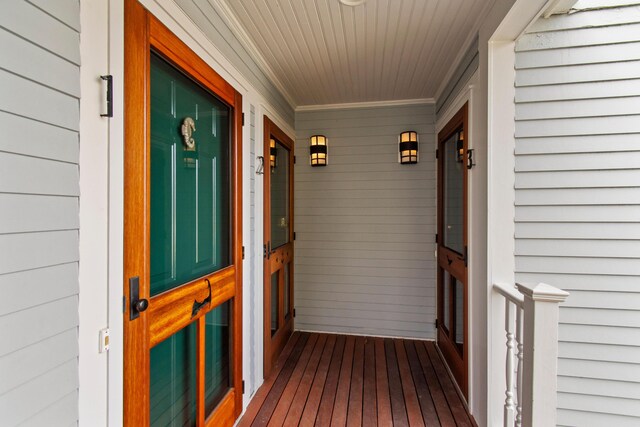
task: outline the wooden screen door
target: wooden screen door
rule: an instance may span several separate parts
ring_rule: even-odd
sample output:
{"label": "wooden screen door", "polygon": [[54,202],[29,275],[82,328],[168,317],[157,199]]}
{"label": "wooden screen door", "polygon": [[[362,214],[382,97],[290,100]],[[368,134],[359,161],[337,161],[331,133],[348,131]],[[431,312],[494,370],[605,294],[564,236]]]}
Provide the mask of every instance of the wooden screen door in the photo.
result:
{"label": "wooden screen door", "polygon": [[125,174],[124,297],[124,424],[128,426],[231,426],[242,410],[241,329],[241,243],[241,96],[135,0],[125,0]]}
{"label": "wooden screen door", "polygon": [[467,210],[468,191],[467,180],[467,149],[468,145],[467,104],[465,104],[438,134],[438,212],[437,219],[438,225],[437,244],[438,264],[437,275],[438,291],[437,338],[438,344],[463,394],[467,398],[468,378],[468,337],[467,324],[468,314],[467,235],[468,231]]}
{"label": "wooden screen door", "polygon": [[293,141],[269,119],[265,115],[264,122],[264,266],[264,373],[265,379],[293,330],[293,235],[293,170],[294,164]]}

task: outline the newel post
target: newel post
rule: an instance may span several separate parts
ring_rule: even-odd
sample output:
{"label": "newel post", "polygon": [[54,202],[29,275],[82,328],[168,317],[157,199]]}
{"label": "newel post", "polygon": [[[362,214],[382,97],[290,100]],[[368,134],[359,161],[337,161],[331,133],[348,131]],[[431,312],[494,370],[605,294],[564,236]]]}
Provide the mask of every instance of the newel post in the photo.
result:
{"label": "newel post", "polygon": [[522,427],[543,426],[556,426],[557,398],[557,372],[558,338],[559,304],[568,297],[568,293],[547,284],[540,283],[535,285],[527,284],[516,284],[517,289],[524,295],[524,345],[522,405]]}

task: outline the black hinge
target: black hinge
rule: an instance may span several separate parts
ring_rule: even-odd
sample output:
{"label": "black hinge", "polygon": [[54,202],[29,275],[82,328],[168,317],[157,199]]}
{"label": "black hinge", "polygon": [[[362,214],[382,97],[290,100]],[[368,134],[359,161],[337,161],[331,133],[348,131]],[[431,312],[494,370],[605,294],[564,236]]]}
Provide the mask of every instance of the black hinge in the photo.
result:
{"label": "black hinge", "polygon": [[295,165],[296,161],[296,156],[293,156],[293,162]]}
{"label": "black hinge", "polygon": [[110,118],[113,117],[113,79],[112,75],[103,75],[99,77],[107,82],[107,92],[106,96],[107,108],[107,112],[104,114],[100,114],[101,117],[106,117]]}
{"label": "black hinge", "polygon": [[242,246],[242,258],[244,261],[245,257],[245,248],[246,247]]}
{"label": "black hinge", "polygon": [[439,151],[440,150],[436,149],[436,159],[438,159],[439,155]]}
{"label": "black hinge", "polygon": [[293,232],[293,239],[295,242],[296,238],[296,232]]}
{"label": "black hinge", "polygon": [[122,301],[122,313],[124,314],[126,310],[126,298],[123,294]]}
{"label": "black hinge", "polygon": [[295,319],[296,315],[296,310],[294,307],[293,312],[293,316]]}
{"label": "black hinge", "polygon": [[438,235],[436,232],[435,237],[435,243],[438,243]]}
{"label": "black hinge", "polygon": [[265,244],[263,244],[263,256],[266,260],[267,256],[267,245]]}
{"label": "black hinge", "polygon": [[245,382],[246,381],[242,380],[242,394],[246,393],[245,392]]}
{"label": "black hinge", "polygon": [[246,125],[245,124],[245,113],[242,113],[242,126]]}
{"label": "black hinge", "polygon": [[468,250],[466,245],[464,248],[464,257],[463,255],[464,266],[467,267],[468,265]]}
{"label": "black hinge", "polygon": [[435,319],[435,322],[434,322],[436,330],[438,327],[438,319]]}

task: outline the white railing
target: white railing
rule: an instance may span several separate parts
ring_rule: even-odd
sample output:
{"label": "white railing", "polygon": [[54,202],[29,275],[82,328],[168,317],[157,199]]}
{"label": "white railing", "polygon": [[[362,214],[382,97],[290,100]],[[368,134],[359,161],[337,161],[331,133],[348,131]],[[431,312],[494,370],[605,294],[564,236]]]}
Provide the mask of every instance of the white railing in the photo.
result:
{"label": "white railing", "polygon": [[[502,297],[504,310],[502,315],[497,307],[493,308],[492,316],[504,316],[503,331],[492,330],[492,340],[495,343],[499,342],[501,335],[503,344],[502,351],[493,351],[493,357],[504,354],[504,397],[502,423],[503,427],[516,427],[549,426],[556,425],[556,407],[559,304],[567,298],[568,293],[549,285],[541,283],[536,285],[518,284],[514,285],[494,284],[493,288],[496,294]],[[495,379],[503,375],[491,375],[490,381]]]}

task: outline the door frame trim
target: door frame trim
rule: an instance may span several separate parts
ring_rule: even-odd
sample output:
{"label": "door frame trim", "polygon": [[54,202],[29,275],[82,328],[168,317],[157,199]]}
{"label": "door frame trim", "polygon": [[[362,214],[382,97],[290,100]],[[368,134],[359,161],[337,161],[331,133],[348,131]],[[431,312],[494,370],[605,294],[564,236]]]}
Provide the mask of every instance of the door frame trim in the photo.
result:
{"label": "door frame trim", "polygon": [[[285,263],[293,261],[294,211],[294,141],[268,117],[264,114],[263,137],[264,168],[263,207],[263,244],[267,245],[270,240],[271,234],[270,209],[271,211],[270,188],[271,182],[269,160],[270,139],[272,135],[284,146],[290,150],[289,167],[290,174],[289,181],[289,241],[291,245],[290,253],[283,253],[280,262]],[[285,321],[284,325],[272,338],[271,334],[270,323],[271,296],[270,292],[271,278],[271,261],[267,252],[271,249],[266,246],[263,273],[263,369],[263,375],[265,379],[271,370],[274,362],[273,354],[281,352],[294,329],[294,320],[293,309],[290,310],[290,321]],[[294,266],[291,262],[289,274],[291,284],[290,291],[290,307],[293,307],[294,295]]]}
{"label": "door frame trim", "polygon": [[[233,291],[231,348],[232,346],[231,370],[233,377],[233,386],[220,403],[214,415],[205,420],[204,425],[230,425],[242,412],[242,246],[242,95],[136,0],[124,0],[124,180],[123,280],[122,285],[125,301],[129,301],[128,288],[128,277],[140,276],[140,298],[149,298],[150,208],[149,204],[150,178],[150,112],[148,107],[150,100],[150,53],[152,48],[232,107],[233,115],[231,134],[231,195],[232,255],[235,285]],[[139,393],[138,389],[149,385],[149,351],[139,351],[135,358],[127,357],[127,353],[139,345],[134,336],[141,336],[148,349],[150,337],[148,331],[150,309],[142,313],[136,321],[129,322],[129,304],[124,304],[123,345],[123,424],[133,426],[149,424],[149,412],[139,407],[148,407],[149,393]],[[139,179],[129,179],[125,177],[139,177]]]}

